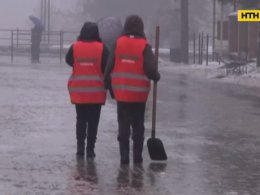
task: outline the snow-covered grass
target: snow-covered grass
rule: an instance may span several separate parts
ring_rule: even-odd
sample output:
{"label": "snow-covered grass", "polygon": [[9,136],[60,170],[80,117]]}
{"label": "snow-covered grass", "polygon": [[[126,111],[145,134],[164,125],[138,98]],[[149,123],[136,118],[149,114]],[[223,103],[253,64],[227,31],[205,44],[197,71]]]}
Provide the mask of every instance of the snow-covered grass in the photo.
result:
{"label": "snow-covered grass", "polygon": [[163,69],[169,71],[180,72],[191,73],[192,75],[207,79],[213,79],[217,80],[221,82],[234,83],[245,86],[252,87],[260,87],[260,71],[256,66],[256,62],[248,63],[247,66],[247,73],[241,74],[226,74],[226,68],[225,68],[223,63],[213,62],[209,62],[208,66],[204,63],[205,64],[183,64],[170,62],[166,60],[160,59],[159,62],[160,62],[159,69]]}

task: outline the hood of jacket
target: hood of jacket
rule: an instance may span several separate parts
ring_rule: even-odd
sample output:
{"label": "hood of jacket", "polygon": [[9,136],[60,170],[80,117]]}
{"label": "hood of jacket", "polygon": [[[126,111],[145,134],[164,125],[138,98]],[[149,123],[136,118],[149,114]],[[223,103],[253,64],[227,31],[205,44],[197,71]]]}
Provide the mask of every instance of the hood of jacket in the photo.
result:
{"label": "hood of jacket", "polygon": [[78,35],[78,40],[81,41],[98,41],[102,42],[101,41],[98,28],[97,24],[93,22],[85,22],[82,28],[81,29],[79,37]]}
{"label": "hood of jacket", "polygon": [[132,35],[141,37],[145,38],[144,27],[143,21],[141,17],[137,15],[131,15],[127,17],[125,22],[123,31],[123,35]]}

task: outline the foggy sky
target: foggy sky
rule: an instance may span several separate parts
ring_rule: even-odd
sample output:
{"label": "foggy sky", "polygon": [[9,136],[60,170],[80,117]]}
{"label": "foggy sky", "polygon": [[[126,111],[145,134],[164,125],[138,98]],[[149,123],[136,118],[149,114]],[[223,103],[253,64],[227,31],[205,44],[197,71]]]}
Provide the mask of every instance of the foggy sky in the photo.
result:
{"label": "foggy sky", "polygon": [[[29,29],[33,26],[29,19],[28,20],[28,16],[33,15],[40,17],[40,0],[0,0],[0,29],[17,29],[15,28],[24,29]],[[71,4],[67,0],[65,4],[64,1],[66,0],[53,0],[55,1],[51,1],[51,3],[53,7],[57,7],[57,9],[61,9],[65,10],[69,8],[71,8]]]}
{"label": "foggy sky", "polygon": [[[179,40],[179,37],[174,35],[179,33],[180,25],[176,22],[178,20],[178,12],[175,8],[179,6],[179,0],[51,0],[51,30],[61,30],[78,31],[86,20],[96,21],[102,17],[111,16],[116,16],[120,18],[123,23],[125,18],[128,14],[139,14],[143,17],[148,37],[150,36],[154,36],[154,26],[160,23],[162,37],[164,37],[166,43],[170,42],[174,42],[173,37],[178,37],[175,39]],[[40,4],[41,0],[0,0],[0,29],[28,29],[32,28],[33,24],[28,18],[29,15],[34,15],[40,17]],[[196,32],[201,32],[210,33],[212,29],[212,0],[190,0],[189,11],[190,9],[190,33]]]}
{"label": "foggy sky", "polygon": [[29,24],[28,16],[33,14],[34,11],[33,11],[35,7],[37,2],[34,0],[0,0],[1,4],[0,9],[0,27],[1,29],[5,28],[9,29],[20,28],[28,28]]}
{"label": "foggy sky", "polygon": [[124,19],[126,15],[133,14],[139,14],[145,16],[150,16],[157,12],[156,11],[171,5],[171,0],[118,0],[96,0],[92,2],[94,3],[85,3],[86,7],[86,11],[87,9],[91,14],[93,16],[97,19],[113,15],[117,17],[122,18]]}

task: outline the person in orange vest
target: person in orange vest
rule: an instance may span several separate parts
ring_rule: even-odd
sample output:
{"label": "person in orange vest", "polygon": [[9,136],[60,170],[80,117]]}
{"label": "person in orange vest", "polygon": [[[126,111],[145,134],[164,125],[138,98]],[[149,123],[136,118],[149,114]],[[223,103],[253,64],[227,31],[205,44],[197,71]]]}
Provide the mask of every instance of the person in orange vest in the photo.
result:
{"label": "person in orange vest", "polygon": [[102,42],[100,38],[97,24],[92,22],[86,22],[81,29],[80,34],[76,42],[73,43],[66,54],[66,63],[74,68],[68,82],[68,87],[71,103],[75,104],[76,112],[76,128],[77,150],[77,156],[85,156],[85,139],[87,138],[86,154],[88,159],[94,159],[95,155],[94,149],[97,136],[99,120],[100,120],[101,106],[104,105],[106,98],[106,91],[104,87],[103,75],[109,54],[108,50]]}
{"label": "person in orange vest", "polygon": [[142,155],[145,129],[144,124],[145,107],[150,89],[150,80],[158,81],[160,79],[160,75],[156,67],[156,60],[151,47],[148,43],[144,33],[144,26],[141,17],[137,15],[131,15],[126,18],[122,35],[116,40],[115,46],[111,49],[109,58],[104,77],[105,87],[108,88],[112,82],[112,88],[117,104],[118,135],[120,154],[120,160],[121,164],[129,164],[129,145],[130,137],[132,134],[133,146],[133,163],[142,163],[143,161]]}

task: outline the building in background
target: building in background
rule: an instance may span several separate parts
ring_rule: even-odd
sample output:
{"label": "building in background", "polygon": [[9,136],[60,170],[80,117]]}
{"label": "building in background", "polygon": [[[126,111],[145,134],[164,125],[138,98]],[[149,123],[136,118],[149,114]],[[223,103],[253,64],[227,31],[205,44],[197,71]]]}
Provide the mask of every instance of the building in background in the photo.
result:
{"label": "building in background", "polygon": [[247,53],[249,58],[255,58],[257,54],[257,38],[258,26],[257,22],[238,22],[237,19],[237,12],[229,14],[228,21],[228,40],[229,52],[236,53],[240,55],[243,53]]}

